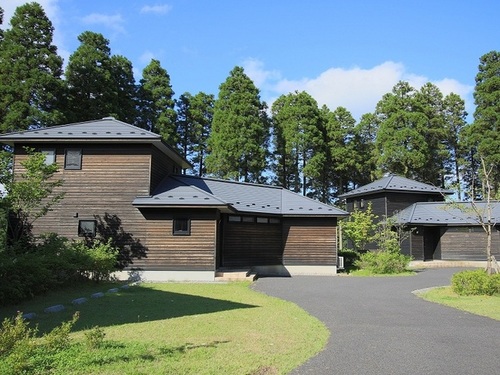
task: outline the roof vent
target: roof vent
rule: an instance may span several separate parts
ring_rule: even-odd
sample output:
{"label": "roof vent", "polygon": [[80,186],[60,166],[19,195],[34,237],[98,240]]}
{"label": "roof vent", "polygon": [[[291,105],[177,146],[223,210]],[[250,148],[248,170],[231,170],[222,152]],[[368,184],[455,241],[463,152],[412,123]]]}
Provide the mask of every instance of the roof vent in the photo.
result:
{"label": "roof vent", "polygon": [[116,119],[112,116],[107,116],[109,117],[103,117],[102,120],[114,120]]}

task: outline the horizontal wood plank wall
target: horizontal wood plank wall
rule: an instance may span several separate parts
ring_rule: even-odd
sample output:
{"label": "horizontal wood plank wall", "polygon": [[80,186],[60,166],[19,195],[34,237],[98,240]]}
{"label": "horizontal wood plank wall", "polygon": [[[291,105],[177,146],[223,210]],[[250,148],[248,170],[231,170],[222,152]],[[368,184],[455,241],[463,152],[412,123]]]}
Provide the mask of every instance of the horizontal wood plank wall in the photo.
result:
{"label": "horizontal wood plank wall", "polygon": [[[201,210],[179,209],[175,210],[161,209],[141,209],[144,219],[144,224],[146,228],[146,245],[149,250],[147,258],[134,262],[134,266],[147,270],[215,270],[216,236],[218,215],[216,210]],[[189,236],[173,236],[173,218],[190,218],[191,230]]]}
{"label": "horizontal wood plank wall", "polygon": [[335,218],[283,218],[283,243],[284,247],[283,262],[284,265],[337,265],[337,222]]}
{"label": "horizontal wood plank wall", "polygon": [[161,181],[167,176],[173,174],[178,174],[180,171],[180,167],[175,164],[170,158],[168,158],[160,151],[155,147],[151,145],[151,151],[152,155],[151,164],[151,194],[152,194]]}
{"label": "horizontal wood plank wall", "polygon": [[226,217],[223,226],[223,244],[221,265],[224,267],[249,267],[259,265],[273,265],[282,264],[282,232],[280,224],[258,223],[240,223],[228,222]]}
{"label": "horizontal wood plank wall", "polygon": [[[144,240],[145,231],[141,223],[143,219],[139,212],[131,203],[136,196],[149,194],[149,182],[150,150],[146,147],[139,145],[86,145],[72,144],[70,148],[82,148],[82,170],[64,170],[64,163],[65,146],[50,144],[47,148],[56,148],[56,162],[60,168],[54,178],[63,179],[64,185],[56,191],[64,191],[65,195],[62,201],[58,204],[46,215],[35,222],[33,231],[36,235],[47,232],[54,232],[71,239],[78,239],[78,224],[79,220],[93,219],[97,217],[103,218],[105,214],[114,215],[120,220],[124,231],[131,234],[135,238]],[[16,147],[15,175],[22,172],[20,162],[26,158],[26,154],[20,145]]]}
{"label": "horizontal wood plank wall", "polygon": [[[445,230],[440,239],[441,259],[446,260],[486,260],[486,233],[479,227],[474,227],[469,233],[469,228],[465,227],[450,227]],[[498,260],[500,257],[500,233],[497,229],[492,234],[492,254],[496,256]]]}

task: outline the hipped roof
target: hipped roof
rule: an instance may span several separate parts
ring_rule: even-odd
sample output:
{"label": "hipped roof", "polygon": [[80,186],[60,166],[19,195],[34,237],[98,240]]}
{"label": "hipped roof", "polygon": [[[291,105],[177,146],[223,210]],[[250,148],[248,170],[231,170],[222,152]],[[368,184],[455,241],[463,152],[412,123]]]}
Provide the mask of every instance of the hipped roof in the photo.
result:
{"label": "hipped roof", "polygon": [[420,194],[434,194],[438,195],[447,194],[445,195],[453,194],[454,191],[442,189],[437,187],[400,176],[394,175],[390,175],[363,186],[362,186],[347,193],[340,195],[339,198],[344,199],[362,196],[383,192],[394,192]]}
{"label": "hipped roof", "polygon": [[[487,222],[487,202],[456,202],[452,203],[442,202],[417,202],[396,214],[392,217],[398,224],[403,225],[443,226],[475,226],[480,225],[480,218],[482,217],[483,222]],[[498,224],[500,219],[500,202],[495,201],[490,203],[492,210],[491,220],[493,224]]]}
{"label": "hipped roof", "polygon": [[345,211],[300,195],[283,188],[274,186],[236,182],[232,181],[183,175],[167,176],[151,196],[137,197],[133,203],[136,207],[194,207],[198,208],[205,207],[215,207],[224,212],[273,215],[300,216],[316,216],[341,217],[349,215]]}
{"label": "hipped roof", "polygon": [[118,120],[112,117],[106,117],[102,119],[69,124],[31,130],[9,133],[0,135],[0,142],[11,145],[18,143],[41,143],[45,144],[52,143],[104,143],[108,144],[115,143],[143,143],[152,144],[178,164],[183,168],[191,168],[190,163],[183,158],[177,151],[162,141],[161,136],[157,134]]}

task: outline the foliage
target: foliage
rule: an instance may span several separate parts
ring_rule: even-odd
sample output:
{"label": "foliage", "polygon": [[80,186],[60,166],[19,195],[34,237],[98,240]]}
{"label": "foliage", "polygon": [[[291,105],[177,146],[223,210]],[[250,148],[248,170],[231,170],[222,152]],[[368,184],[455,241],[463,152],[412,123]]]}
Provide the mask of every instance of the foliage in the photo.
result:
{"label": "foliage", "polygon": [[262,182],[266,179],[263,174],[267,164],[269,133],[269,122],[266,112],[266,105],[260,101],[259,91],[241,67],[235,67],[225,82],[221,84],[219,94],[215,102],[211,133],[208,139],[209,154],[206,159],[207,172],[218,177],[247,182]]}
{"label": "foliage", "polygon": [[173,98],[174,92],[171,86],[170,77],[166,70],[162,67],[159,60],[152,59],[150,63],[144,68],[138,91],[140,114],[139,112],[138,126],[161,135],[163,140],[168,144],[175,147],[179,142],[176,124],[177,115],[174,109],[175,103]]}
{"label": "foliage", "polygon": [[500,320],[500,294],[489,296],[480,295],[478,296],[460,296],[453,292],[451,287],[441,287],[435,288],[416,294],[426,300],[455,308],[475,314],[488,317],[492,319]]}
{"label": "foliage", "polygon": [[491,183],[494,196],[500,189],[500,133],[499,129],[500,119],[500,51],[491,51],[482,56],[481,55],[479,69],[475,79],[476,83],[474,94],[476,109],[474,113],[474,122],[470,125],[470,129],[466,134],[466,143],[472,151],[482,156],[487,164],[495,166],[492,172],[492,179]]}
{"label": "foliage", "polygon": [[71,245],[72,250],[77,254],[81,261],[79,273],[90,279],[97,281],[109,280],[111,273],[116,270],[117,260],[119,250],[112,246],[111,241],[103,242],[99,240],[94,240],[89,246],[87,243],[79,241],[73,242]]}
{"label": "foliage", "polygon": [[4,349],[0,351],[0,373],[5,374],[51,373],[57,366],[57,355],[62,352],[67,351],[71,346],[70,331],[78,319],[78,313],[75,313],[71,321],[63,322],[60,326],[56,327],[50,332],[44,335],[42,340],[36,338],[37,329],[32,329],[28,327],[28,323],[23,320],[21,312],[14,319],[4,319],[0,333],[0,342],[6,346],[0,345]]}
{"label": "foliage", "polygon": [[108,243],[95,242],[90,248],[83,242],[70,242],[54,233],[41,237],[41,242],[21,249],[13,249],[8,252],[0,252],[0,304],[10,304],[19,302],[47,292],[55,288],[84,279],[90,279],[96,281],[107,280],[115,269],[118,251]]}
{"label": "foliage", "polygon": [[360,253],[356,251],[348,249],[341,249],[343,250],[339,250],[338,255],[343,257],[344,259],[344,271],[349,272],[355,269],[356,269],[355,263],[359,260]]}
{"label": "foliage", "polygon": [[377,215],[373,214],[371,201],[370,203],[369,201],[365,210],[361,210],[356,207],[354,210],[346,220],[341,223],[343,236],[349,241],[348,246],[352,246],[354,251],[363,252],[367,250],[366,247],[367,244],[374,241],[377,228],[377,223],[374,221],[377,219]]}
{"label": "foliage", "polygon": [[474,295],[493,295],[500,292],[500,274],[488,275],[483,269],[479,269],[475,270],[467,270],[456,273],[453,275],[451,280],[452,290],[459,295],[463,296]]}
{"label": "foliage", "polygon": [[105,333],[103,329],[98,326],[95,326],[85,332],[85,339],[87,347],[91,349],[98,349],[102,347],[104,343]]}
{"label": "foliage", "polygon": [[99,119],[108,116],[114,116],[121,120],[132,122],[135,117],[136,96],[135,82],[133,76],[132,65],[129,60],[122,56],[112,56],[108,41],[102,34],[86,31],[78,36],[80,45],[70,57],[65,73],[66,83],[68,87],[68,95],[66,109],[68,119],[73,122]]}
{"label": "foliage", "polygon": [[57,53],[57,47],[52,44],[54,28],[39,3],[31,2],[18,7],[10,21],[11,27],[4,31],[4,36],[0,44],[0,132],[8,132],[28,129],[32,127],[50,126],[63,121],[61,105],[63,96],[62,66],[63,60]]}
{"label": "foliage", "polygon": [[363,270],[367,270],[374,274],[390,274],[401,273],[406,271],[411,260],[411,257],[405,255],[398,252],[388,251],[370,251],[360,255],[359,260],[355,262],[355,266]]}
{"label": "foliage", "polygon": [[[29,231],[34,221],[45,215],[52,207],[64,197],[64,193],[58,193],[54,190],[63,184],[63,180],[55,177],[59,167],[55,164],[47,165],[45,162],[45,155],[30,148],[25,148],[27,157],[19,163],[24,168],[17,173],[15,180],[11,174],[9,180],[5,179],[4,182],[7,193],[4,199],[4,203],[9,210],[11,215],[10,230],[10,239],[15,242],[21,239],[21,237],[30,235]],[[1,167],[7,167],[5,164]]]}
{"label": "foliage", "polygon": [[205,159],[208,152],[207,145],[207,140],[210,135],[214,109],[214,103],[215,99],[213,95],[207,94],[200,92],[193,96],[189,93],[185,93],[176,101],[178,117],[178,131],[180,138],[179,147],[183,156],[193,164],[193,173],[199,176],[204,176],[206,173]]}
{"label": "foliage", "polygon": [[321,179],[321,167],[327,164],[324,153],[324,139],[322,129],[322,124],[317,102],[308,93],[296,91],[279,97],[272,105],[272,114],[274,130],[273,139],[277,153],[275,169],[278,184],[295,192],[301,192],[306,195],[308,186],[313,179]]}

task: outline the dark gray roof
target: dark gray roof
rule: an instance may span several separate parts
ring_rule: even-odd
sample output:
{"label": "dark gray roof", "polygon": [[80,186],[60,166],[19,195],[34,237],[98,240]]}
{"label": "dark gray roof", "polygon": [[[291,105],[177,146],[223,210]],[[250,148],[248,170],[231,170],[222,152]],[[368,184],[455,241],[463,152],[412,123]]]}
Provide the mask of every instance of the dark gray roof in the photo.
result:
{"label": "dark gray roof", "polygon": [[304,216],[347,216],[348,213],[333,206],[321,203],[279,187],[199,177],[182,175],[183,176],[170,176],[165,179],[151,196],[145,197],[137,197],[132,204],[138,207],[216,207],[225,212],[231,212],[273,215]]}
{"label": "dark gray roof", "polygon": [[339,198],[343,199],[369,195],[382,192],[394,192],[424,194],[434,194],[438,195],[443,194],[453,194],[453,191],[442,189],[434,186],[396,175],[390,175],[353,190],[347,193],[340,195]]}
{"label": "dark gray roof", "polygon": [[163,152],[184,168],[189,168],[192,166],[171,147],[162,142],[160,135],[137,127],[115,119],[112,117],[106,117],[102,119],[37,129],[10,133],[0,135],[0,143],[4,143],[12,145],[22,142],[37,143],[80,143],[84,142],[99,143],[148,143],[154,145]]}
{"label": "dark gray roof", "polygon": [[[480,225],[479,215],[483,216],[483,220],[487,221],[487,206],[486,202],[476,202],[477,213],[474,209],[471,202],[456,202],[452,203],[442,202],[418,202],[401,211],[393,216],[393,219],[400,224],[421,225],[458,226],[471,226]],[[493,222],[498,224],[500,219],[500,202],[491,202],[492,212],[492,218]]]}

